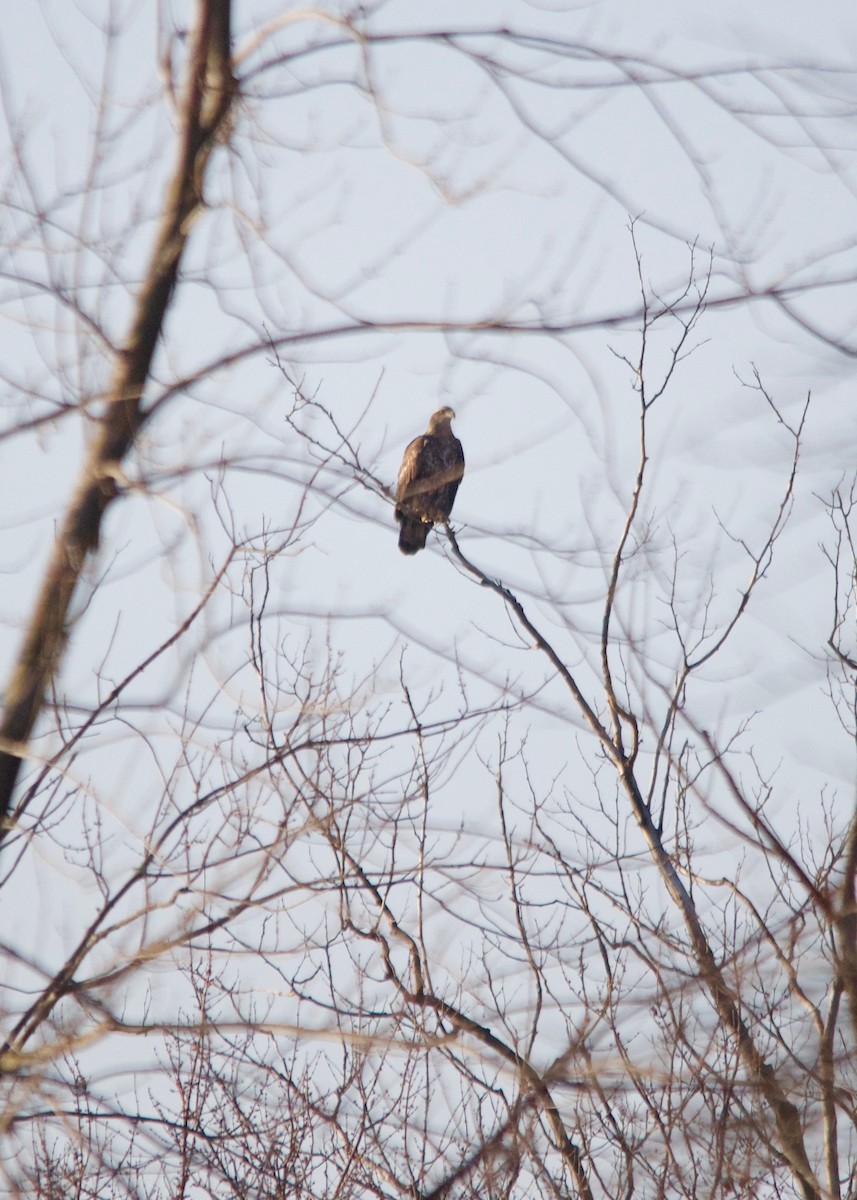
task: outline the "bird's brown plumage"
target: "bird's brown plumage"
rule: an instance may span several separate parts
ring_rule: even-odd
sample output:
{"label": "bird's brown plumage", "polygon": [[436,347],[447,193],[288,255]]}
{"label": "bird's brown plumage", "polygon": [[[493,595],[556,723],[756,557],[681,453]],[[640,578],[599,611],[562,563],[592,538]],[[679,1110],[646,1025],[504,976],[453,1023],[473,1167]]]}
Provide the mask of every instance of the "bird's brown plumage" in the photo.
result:
{"label": "bird's brown plumage", "polygon": [[400,525],[399,548],[403,554],[415,554],[424,547],[429,530],[437,523],[444,523],[448,520],[464,470],[464,456],[461,444],[452,432],[450,423],[455,414],[451,408],[443,407],[435,412],[430,419],[427,431],[413,440],[406,449],[398,476],[395,515]]}

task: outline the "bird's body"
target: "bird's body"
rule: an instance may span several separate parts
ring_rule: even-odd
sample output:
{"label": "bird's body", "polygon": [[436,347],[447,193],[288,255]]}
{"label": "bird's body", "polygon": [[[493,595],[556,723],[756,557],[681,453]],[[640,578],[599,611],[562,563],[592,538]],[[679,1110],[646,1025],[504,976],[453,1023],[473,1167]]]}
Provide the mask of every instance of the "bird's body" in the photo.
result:
{"label": "bird's body", "polygon": [[399,548],[403,554],[412,555],[424,548],[428,533],[435,524],[447,522],[464,472],[464,456],[461,444],[451,430],[451,421],[456,415],[450,407],[443,407],[435,412],[430,419],[427,431],[413,440],[406,449],[398,477],[395,516],[400,525]]}

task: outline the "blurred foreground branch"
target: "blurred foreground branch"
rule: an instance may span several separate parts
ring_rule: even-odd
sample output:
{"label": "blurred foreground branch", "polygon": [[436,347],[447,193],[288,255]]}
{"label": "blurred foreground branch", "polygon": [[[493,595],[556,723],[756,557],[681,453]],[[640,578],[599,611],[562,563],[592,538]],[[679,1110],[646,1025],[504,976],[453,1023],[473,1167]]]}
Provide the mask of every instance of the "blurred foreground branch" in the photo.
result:
{"label": "blurred foreground branch", "polygon": [[178,116],[180,123],[177,162],[167,193],[148,267],[127,338],[118,355],[102,415],[56,541],[6,692],[5,708],[0,726],[0,841],[8,832],[6,819],[28,741],[41,709],[45,692],[57,672],[69,632],[69,607],[78,581],[98,545],[104,514],[121,489],[122,463],[146,420],[143,395],[160,334],[169,308],[185,247],[202,205],[205,175],[218,135],[225,125],[235,94],[230,58],[230,0],[200,0],[187,66],[185,85]]}

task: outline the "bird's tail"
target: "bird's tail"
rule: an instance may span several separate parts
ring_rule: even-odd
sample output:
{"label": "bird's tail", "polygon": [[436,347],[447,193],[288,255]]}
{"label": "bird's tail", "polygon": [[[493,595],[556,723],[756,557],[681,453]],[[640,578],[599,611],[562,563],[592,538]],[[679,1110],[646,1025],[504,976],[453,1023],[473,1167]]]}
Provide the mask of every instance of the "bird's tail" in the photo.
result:
{"label": "bird's tail", "polygon": [[407,555],[413,555],[425,547],[427,536],[431,526],[417,518],[405,517],[401,521],[398,546],[401,552]]}

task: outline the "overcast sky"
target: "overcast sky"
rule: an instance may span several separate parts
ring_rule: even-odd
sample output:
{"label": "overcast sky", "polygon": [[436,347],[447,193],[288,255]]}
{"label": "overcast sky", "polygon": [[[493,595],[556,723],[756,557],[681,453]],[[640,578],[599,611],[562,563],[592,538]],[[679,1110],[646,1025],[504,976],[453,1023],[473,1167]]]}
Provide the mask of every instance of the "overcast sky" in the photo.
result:
{"label": "overcast sky", "polygon": [[[60,684],[73,707],[89,705],[175,628],[197,601],[233,536],[246,547],[200,631],[135,685],[136,719],[150,737],[149,754],[117,724],[93,735],[78,773],[131,844],[143,825],[141,799],[179,753],[183,701],[204,721],[193,735],[208,750],[240,709],[251,718],[257,701],[248,661],[247,571],[291,523],[308,480],[305,514],[319,521],[271,566],[270,645],[321,661],[330,644],[375,701],[401,705],[400,665],[434,717],[498,696],[539,691],[527,718],[548,778],[569,768],[578,721],[543,661],[515,636],[499,598],[458,572],[437,537],[412,561],[398,555],[390,498],[335,462],[311,477],[318,453],[288,425],[294,395],[263,342],[296,335],[278,352],[292,379],[332,414],[375,479],[392,487],[403,449],[439,404],[452,404],[468,464],[453,518],[465,554],[516,588],[588,688],[594,686],[606,566],[622,527],[637,467],[638,405],[628,364],[640,351],[640,289],[631,226],[650,303],[707,285],[710,304],[650,422],[651,472],[638,539],[649,543],[618,606],[629,646],[647,645],[635,687],[671,680],[679,652],[667,622],[671,568],[678,555],[679,604],[689,623],[727,620],[746,581],[746,556],[775,518],[790,467],[792,440],[752,383],[754,367],[789,422],[813,394],[792,520],[741,632],[692,695],[700,719],[726,736],[752,712],[766,768],[781,767],[778,812],[796,808],[799,790],[830,784],[851,797],[854,764],[824,695],[833,585],[819,543],[830,535],[822,499],[853,472],[857,214],[853,69],[857,26],[843,4],[448,4],[407,3],[371,5],[366,23],[375,36],[454,26],[468,37],[359,44],[339,23],[310,15],[267,30],[281,4],[239,3],[235,41],[245,88],[232,137],[235,157],[216,161],[150,387],[151,401],[182,380],[127,465],[129,492],[111,511]],[[185,6],[118,5],[120,36],[108,49],[100,25],[105,6],[62,3],[10,6],[2,30],[5,234],[0,270],[2,397],[10,428],[84,399],[96,407],[110,370],[103,349],[51,290],[72,297],[121,344],[173,156],[173,127],[156,64]],[[87,422],[68,415],[4,442],[0,659],[6,672],[77,470]],[[481,768],[476,757],[447,786],[452,821],[479,813]],[[651,339],[651,383],[667,365],[676,322]],[[326,446],[336,439],[324,417],[301,415],[299,426]],[[514,43],[477,34],[508,25],[523,35]],[[525,327],[513,334],[473,328],[497,322]],[[237,364],[210,371],[212,362],[247,351]],[[103,132],[104,157],[91,155],[95,130]],[[783,303],[746,296],[778,289]]]}

